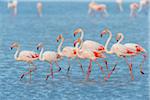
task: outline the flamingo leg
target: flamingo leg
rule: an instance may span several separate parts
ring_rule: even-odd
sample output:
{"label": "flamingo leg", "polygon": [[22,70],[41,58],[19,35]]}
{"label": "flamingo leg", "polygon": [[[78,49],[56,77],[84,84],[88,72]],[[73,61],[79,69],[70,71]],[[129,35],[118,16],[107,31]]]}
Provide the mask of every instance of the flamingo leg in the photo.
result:
{"label": "flamingo leg", "polygon": [[95,62],[100,68],[100,69],[104,75],[104,71],[102,66],[95,60]]}
{"label": "flamingo leg", "polygon": [[108,64],[107,60],[104,60],[104,62],[106,66],[107,72],[108,70]]}
{"label": "flamingo leg", "polygon": [[114,71],[117,65],[117,63],[116,63],[113,68],[109,73],[106,79],[105,77],[104,80],[108,80]]}
{"label": "flamingo leg", "polygon": [[50,71],[51,73],[47,75],[46,80],[48,80],[49,76],[52,76],[52,80],[53,78],[53,70],[51,62],[50,64]]}
{"label": "flamingo leg", "polygon": [[30,77],[30,82],[31,80],[31,76],[32,76],[31,72],[33,71],[29,70],[30,74],[29,73]]}
{"label": "flamingo leg", "polygon": [[92,66],[92,60],[90,60],[88,69],[86,77],[86,80],[88,80],[91,72]]}
{"label": "flamingo leg", "polygon": [[140,73],[143,74],[144,74],[142,67],[142,66],[144,63],[147,57],[147,55],[145,54],[141,55],[144,57],[142,63],[140,65]]}
{"label": "flamingo leg", "polygon": [[55,72],[60,72],[61,71],[61,67],[59,66],[57,62],[55,62],[57,68],[60,68]]}
{"label": "flamingo leg", "polygon": [[30,82],[31,80],[31,73],[36,69],[31,69],[30,67],[32,63],[30,63],[29,66],[29,71],[22,74],[20,78],[20,81],[24,76],[29,74],[30,76]]}
{"label": "flamingo leg", "polygon": [[67,74],[69,74],[70,68],[70,58],[68,58],[68,66],[69,66],[67,70]]}
{"label": "flamingo leg", "polygon": [[125,60],[128,65],[130,73],[131,79],[134,80],[134,77],[132,73],[132,61],[129,65],[129,63],[126,58],[125,56],[124,58]]}
{"label": "flamingo leg", "polygon": [[76,60],[80,66],[81,69],[83,74],[84,74],[84,71],[82,65],[77,57]]}

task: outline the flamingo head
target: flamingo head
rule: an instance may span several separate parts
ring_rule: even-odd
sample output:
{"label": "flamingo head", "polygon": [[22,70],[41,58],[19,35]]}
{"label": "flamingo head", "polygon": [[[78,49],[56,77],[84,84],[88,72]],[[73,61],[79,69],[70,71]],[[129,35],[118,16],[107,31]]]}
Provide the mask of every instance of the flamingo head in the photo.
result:
{"label": "flamingo head", "polygon": [[44,44],[40,43],[36,46],[37,50],[38,50],[44,46],[42,45]]}
{"label": "flamingo head", "polygon": [[76,43],[81,43],[81,39],[79,37],[78,39],[74,41],[74,47],[78,44]]}
{"label": "flamingo head", "polygon": [[123,34],[122,33],[118,33],[116,37],[116,41],[118,42],[122,36]]}
{"label": "flamingo head", "polygon": [[74,37],[79,33],[83,31],[81,30],[83,29],[79,28],[75,30],[74,33]]}
{"label": "flamingo head", "polygon": [[110,29],[106,28],[101,32],[100,36],[103,37],[103,35],[107,34],[109,30]]}
{"label": "flamingo head", "polygon": [[59,36],[58,34],[58,38],[57,36],[56,40],[58,43],[60,39],[64,39],[61,33]]}
{"label": "flamingo head", "polygon": [[10,47],[12,51],[13,48],[18,48],[19,46],[20,45],[16,42],[12,43]]}

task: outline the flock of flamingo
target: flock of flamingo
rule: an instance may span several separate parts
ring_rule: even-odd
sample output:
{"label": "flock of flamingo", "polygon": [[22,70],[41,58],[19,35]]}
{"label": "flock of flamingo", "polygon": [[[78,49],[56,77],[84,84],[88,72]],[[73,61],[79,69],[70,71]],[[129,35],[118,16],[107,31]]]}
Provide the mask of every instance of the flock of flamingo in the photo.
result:
{"label": "flock of flamingo", "polygon": [[[67,74],[69,73],[70,67],[70,59],[76,60],[79,64],[83,74],[84,74],[84,71],[81,63],[80,62],[81,59],[85,60],[85,59],[89,60],[89,64],[85,80],[88,80],[92,69],[92,62],[95,62],[100,68],[100,69],[104,75],[104,80],[108,80],[112,74],[115,69],[117,65],[117,63],[115,64],[108,74],[105,74],[103,67],[98,63],[97,59],[101,58],[104,62],[107,70],[108,72],[109,66],[108,68],[108,63],[106,59],[106,54],[111,54],[109,55],[115,54],[117,57],[125,59],[125,61],[127,64],[129,68],[130,75],[132,80],[134,80],[134,77],[132,73],[132,58],[135,56],[139,55],[143,56],[143,60],[141,62],[139,66],[140,68],[140,73],[143,74],[144,74],[142,67],[146,58],[146,50],[141,46],[139,44],[131,43],[122,44],[121,42],[123,41],[124,37],[123,33],[118,33],[116,37],[116,43],[114,44],[113,45],[109,51],[108,49],[108,45],[112,38],[112,32],[107,28],[105,28],[100,34],[101,39],[103,36],[108,34],[109,36],[105,44],[106,45],[104,45],[92,40],[83,40],[84,34],[84,32],[82,28],[79,28],[74,31],[74,37],[75,37],[79,34],[80,34],[78,38],[75,40],[73,44],[75,46],[67,46],[63,47],[64,40],[65,40],[62,34],[59,35],[56,39],[59,44],[57,50],[58,51],[44,51],[44,45],[41,43],[40,43],[36,46],[38,51],[39,49],[41,53],[37,53],[33,51],[22,51],[21,52],[19,43],[16,42],[11,44],[11,49],[16,48],[16,51],[14,55],[14,59],[17,61],[21,61],[26,62],[29,64],[29,71],[25,73],[22,74],[20,78],[21,79],[26,75],[30,74],[30,81],[31,79],[31,73],[37,70],[36,66],[33,63],[33,61],[37,61],[36,60],[48,62],[50,65],[50,72],[46,77],[46,81],[50,75],[53,79],[55,73],[56,73],[60,72],[62,68],[61,68],[57,62],[60,60],[64,59],[62,58],[67,58],[68,60],[68,67]],[[53,71],[53,64],[56,64],[56,66],[58,69],[59,70]],[[131,62],[129,62],[127,58],[131,58]]]}
{"label": "flock of flamingo", "polygon": [[[141,12],[144,8],[148,9],[146,8],[149,7],[149,0],[141,0],[138,2],[134,2],[130,3],[130,7],[129,5],[130,11],[130,16],[136,16],[138,11],[139,12]],[[103,17],[104,16],[108,16],[109,15],[107,11],[108,8],[106,4],[99,4],[92,0],[89,4],[88,7],[89,8],[88,13],[91,14],[93,13],[91,12],[102,12]],[[18,0],[13,0],[10,2],[8,2],[8,8],[11,8],[13,11],[13,15],[17,15],[17,12]],[[38,1],[37,4],[37,11],[39,16],[42,16],[42,13],[43,5],[41,1]],[[116,4],[117,4],[120,11],[121,12],[125,11],[124,10],[123,5],[123,1],[125,0],[116,0]]]}

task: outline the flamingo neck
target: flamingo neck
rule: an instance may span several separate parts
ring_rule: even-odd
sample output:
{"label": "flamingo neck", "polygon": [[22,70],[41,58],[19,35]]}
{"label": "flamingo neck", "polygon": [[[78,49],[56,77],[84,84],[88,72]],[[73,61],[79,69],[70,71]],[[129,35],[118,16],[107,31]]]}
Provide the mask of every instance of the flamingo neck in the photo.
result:
{"label": "flamingo neck", "polygon": [[77,56],[80,58],[82,58],[81,54],[82,50],[83,41],[81,41],[81,43],[79,47],[78,46]]}
{"label": "flamingo neck", "polygon": [[42,47],[40,52],[39,59],[39,60],[43,61],[44,59],[42,55],[43,55],[44,48]]}
{"label": "flamingo neck", "polygon": [[18,56],[20,51],[20,47],[18,47],[15,54],[14,53],[14,57],[17,61],[18,60]]}
{"label": "flamingo neck", "polygon": [[112,33],[109,31],[108,30],[109,36],[109,37],[106,42],[105,47],[106,53],[112,54],[113,53],[110,49],[108,52],[108,45],[110,41],[112,38]]}
{"label": "flamingo neck", "polygon": [[60,43],[57,49],[58,54],[62,54],[61,48],[64,41],[64,38],[62,38]]}
{"label": "flamingo neck", "polygon": [[121,43],[122,42],[124,38],[123,34],[119,35],[121,36],[120,40],[116,43]]}
{"label": "flamingo neck", "polygon": [[81,30],[81,34],[80,39],[83,40],[84,34],[83,30]]}

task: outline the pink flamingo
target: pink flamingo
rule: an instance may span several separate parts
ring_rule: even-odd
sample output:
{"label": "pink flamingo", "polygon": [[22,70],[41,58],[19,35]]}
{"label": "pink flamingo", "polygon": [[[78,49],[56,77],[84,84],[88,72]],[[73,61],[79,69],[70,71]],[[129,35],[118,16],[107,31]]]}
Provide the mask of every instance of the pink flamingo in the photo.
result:
{"label": "pink flamingo", "polygon": [[[46,51],[44,52],[43,44],[41,43],[40,42],[37,46],[37,50],[41,49],[39,57],[40,62],[41,61],[45,61],[49,63],[50,65],[50,69],[51,73],[46,76],[46,80],[48,80],[48,77],[51,76],[52,76],[53,79],[53,73],[59,72],[61,71],[61,67],[58,65],[57,61],[61,59],[62,58],[57,52],[53,51]],[[58,70],[54,72],[53,72],[52,63],[55,63],[57,65],[55,66],[59,68],[59,70]]]}
{"label": "pink flamingo", "polygon": [[134,18],[137,14],[136,15],[138,8],[139,10],[139,4],[137,3],[131,3],[130,6],[130,16],[132,17],[133,16]]}
{"label": "pink flamingo", "polygon": [[[143,54],[144,60],[143,60],[141,65],[140,63],[140,70],[141,74],[145,74],[144,73],[142,70],[142,65],[144,62],[146,58],[146,54],[146,50],[141,46],[139,44],[131,43],[127,43],[123,45],[125,46],[129,49],[127,50],[131,50],[132,51],[131,56],[131,58],[133,54],[138,55],[142,53],[145,53],[145,54]],[[124,37],[125,36],[121,33],[118,33],[116,39],[118,43],[121,43],[123,41]],[[131,62],[131,64],[132,64],[132,63]]]}
{"label": "pink flamingo", "polygon": [[134,56],[137,54],[135,53],[134,52],[134,51],[119,43],[118,42],[114,44],[113,45],[110,50],[110,52],[107,48],[109,43],[112,38],[112,34],[109,29],[105,28],[107,29],[104,29],[101,33],[101,37],[105,34],[109,34],[109,38],[107,40],[105,45],[106,53],[111,54],[115,54],[119,57],[124,57],[126,61],[127,65],[128,64],[131,78],[133,81],[134,79],[132,72],[132,64],[129,64],[126,59],[127,56]]}
{"label": "pink flamingo", "polygon": [[123,12],[123,6],[122,8],[123,0],[116,0],[116,2],[118,5],[120,11]]}
{"label": "pink flamingo", "polygon": [[[80,36],[80,40],[84,42],[82,44],[82,50],[86,50],[87,49],[91,51],[95,51],[95,50],[101,53],[105,52],[105,49],[103,45],[97,42],[91,40],[87,40],[83,41],[83,39],[84,35],[84,31],[80,28],[76,29],[74,32],[74,36],[75,36],[80,33],[81,35]],[[108,70],[107,62],[105,59],[104,62],[106,65],[106,69]]]}
{"label": "pink flamingo", "polygon": [[[82,49],[87,49],[92,50],[90,51],[96,50],[100,52],[105,52],[104,46],[101,44],[97,42],[90,40],[85,40],[82,45]],[[84,31],[80,28],[76,29],[74,32],[74,36],[78,35],[76,34],[82,34],[80,36],[80,40],[83,41],[84,33]]]}
{"label": "pink flamingo", "polygon": [[139,8],[138,12],[142,11],[143,8],[147,6],[149,6],[149,2],[150,2],[149,0],[140,0]]}
{"label": "pink flamingo", "polygon": [[13,14],[14,16],[17,15],[17,9],[18,1],[16,0],[11,1],[13,2],[8,2],[8,6],[7,4],[8,8],[14,9],[13,10]]}
{"label": "pink flamingo", "polygon": [[[77,51],[77,47],[74,48],[74,47],[67,46],[62,49],[62,52],[61,49],[62,45],[64,41],[64,37],[61,35],[60,34],[57,38],[57,41],[58,43],[61,38],[61,42],[58,48],[58,54],[60,54],[60,55],[68,58],[68,64],[69,66],[67,70],[67,75],[69,73],[70,69],[70,59],[72,59],[76,58],[77,54],[77,53],[76,49]],[[84,72],[84,71],[82,67],[82,64],[76,59],[78,62],[82,71],[83,74]]]}
{"label": "pink flamingo", "polygon": [[[92,51],[87,49],[82,49],[83,41],[79,40],[81,39],[79,38],[75,41],[75,45],[79,45],[80,42],[82,44],[78,47],[77,52],[77,54],[78,58],[83,59],[89,59],[90,60],[88,69],[86,77],[86,80],[88,80],[91,72],[92,66],[92,62],[94,61],[100,68],[103,74],[104,74],[104,72],[101,66],[96,60],[99,58],[105,58],[106,56],[102,53],[95,50],[96,51]],[[117,64],[116,64],[109,74],[108,73],[108,77],[104,77],[105,81],[106,80],[109,78],[110,78],[111,75],[113,71],[114,71]]]}
{"label": "pink flamingo", "polygon": [[108,16],[107,10],[107,6],[104,4],[98,4],[93,1],[91,2],[90,2],[88,6],[89,6],[89,8],[88,13],[91,14],[93,12],[91,11],[96,11],[101,12],[99,11],[103,12],[104,17],[105,16]]}
{"label": "pink flamingo", "polygon": [[[31,80],[31,72],[32,72],[36,70],[36,67],[33,63],[33,61],[37,60],[39,58],[39,54],[36,53],[32,51],[25,51],[27,50],[23,51],[20,51],[20,47],[18,43],[16,43],[16,42],[11,45],[11,50],[14,48],[18,49],[17,50],[15,54],[14,53],[14,58],[16,61],[20,61],[27,62],[29,65],[29,71],[23,74],[22,74],[20,79],[22,79],[25,75],[30,74],[30,82]],[[31,64],[32,66],[35,68],[31,68]]]}
{"label": "pink flamingo", "polygon": [[39,1],[37,4],[37,8],[38,14],[41,18],[42,15],[42,5],[43,7],[42,2]]}

